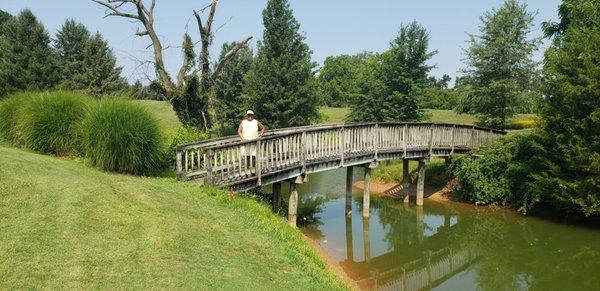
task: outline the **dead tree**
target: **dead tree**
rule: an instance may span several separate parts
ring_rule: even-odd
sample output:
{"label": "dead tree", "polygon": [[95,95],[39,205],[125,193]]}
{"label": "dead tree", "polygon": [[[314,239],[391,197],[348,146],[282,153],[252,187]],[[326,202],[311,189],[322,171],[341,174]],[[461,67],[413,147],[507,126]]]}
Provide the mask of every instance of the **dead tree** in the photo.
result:
{"label": "dead tree", "polygon": [[[200,10],[210,9],[205,23],[203,23],[199,11],[193,11],[199,30],[201,47],[198,60],[198,68],[190,73],[192,61],[184,50],[192,46],[190,37],[186,34],[184,38],[183,48],[185,56],[174,82],[165,68],[163,56],[164,48],[156,32],[154,24],[154,12],[156,5],[156,0],[152,0],[148,7],[142,0],[90,0],[106,8],[106,17],[112,16],[132,19],[138,22],[143,26],[143,30],[137,30],[136,35],[150,38],[154,56],[154,64],[159,79],[172,102],[178,98],[184,98],[175,102],[184,102],[181,106],[186,112],[177,112],[181,119],[183,114],[192,115],[201,115],[194,117],[201,120],[206,129],[210,128],[211,124],[209,113],[209,109],[212,90],[216,80],[220,77],[221,71],[225,63],[229,60],[241,49],[247,46],[252,37],[252,35],[239,42],[216,63],[215,69],[211,70],[209,51],[214,36],[212,28],[218,0],[211,0],[211,4]],[[191,102],[202,102],[197,100],[187,100],[183,93],[187,77],[195,77],[200,72],[200,86],[198,93],[206,100],[205,104],[187,104]],[[189,110],[190,106],[199,110]]]}

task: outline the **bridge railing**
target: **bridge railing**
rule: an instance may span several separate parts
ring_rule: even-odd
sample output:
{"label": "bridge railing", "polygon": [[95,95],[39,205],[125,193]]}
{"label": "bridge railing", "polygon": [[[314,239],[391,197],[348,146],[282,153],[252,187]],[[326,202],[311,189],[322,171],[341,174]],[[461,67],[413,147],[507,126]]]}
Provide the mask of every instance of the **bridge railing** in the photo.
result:
{"label": "bridge railing", "polygon": [[340,124],[290,128],[267,132],[263,138],[249,141],[242,141],[237,137],[229,137],[177,146],[177,174],[180,179],[203,177],[211,184],[226,184],[232,181],[242,181],[257,180],[260,186],[262,176],[297,168],[304,168],[308,164],[335,161],[343,165],[345,160],[355,158],[359,156],[377,160],[380,153],[402,153],[406,156],[407,151],[443,149],[472,149],[495,140],[505,132],[476,126],[429,123],[367,123],[365,124]]}

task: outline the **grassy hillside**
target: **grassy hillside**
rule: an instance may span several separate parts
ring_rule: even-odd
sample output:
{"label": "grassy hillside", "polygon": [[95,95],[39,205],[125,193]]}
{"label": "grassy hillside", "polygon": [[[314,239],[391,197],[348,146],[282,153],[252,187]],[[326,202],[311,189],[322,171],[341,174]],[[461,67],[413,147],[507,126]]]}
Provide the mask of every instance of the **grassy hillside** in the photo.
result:
{"label": "grassy hillside", "polygon": [[333,276],[305,242],[299,232],[287,226],[282,218],[273,215],[268,208],[250,199],[232,198],[212,188],[193,186],[170,179],[146,178],[109,174],[91,168],[78,161],[40,155],[0,145],[0,249],[0,289],[42,288],[47,289],[144,289],[148,288],[157,289],[315,289],[324,290],[345,288]]}
{"label": "grassy hillside", "polygon": [[166,131],[167,136],[173,136],[176,132],[178,128],[182,125],[177,116],[170,103],[164,101],[146,100],[135,100],[133,101],[145,107],[158,119],[161,125]]}

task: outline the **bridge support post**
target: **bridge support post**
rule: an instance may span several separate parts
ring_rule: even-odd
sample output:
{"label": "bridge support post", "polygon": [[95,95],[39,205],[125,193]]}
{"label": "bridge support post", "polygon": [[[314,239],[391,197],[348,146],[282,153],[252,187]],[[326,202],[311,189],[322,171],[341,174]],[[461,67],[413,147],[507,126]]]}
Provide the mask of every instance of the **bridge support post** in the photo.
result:
{"label": "bridge support post", "polygon": [[352,210],[352,202],[353,172],[353,167],[348,167],[347,170],[346,184],[345,207],[345,215],[349,215]]}
{"label": "bridge support post", "polygon": [[424,190],[425,170],[425,162],[424,158],[419,160],[418,169],[418,175],[416,199],[416,203],[418,206],[422,206],[423,204]]}
{"label": "bridge support post", "polygon": [[409,190],[410,183],[409,170],[409,160],[407,159],[403,159],[403,187],[404,201],[405,203],[409,202],[410,191]]}
{"label": "bridge support post", "polygon": [[294,227],[297,227],[297,212],[298,200],[297,183],[291,181],[290,186],[290,193],[288,207],[288,224]]}
{"label": "bridge support post", "polygon": [[368,165],[364,170],[364,182],[363,203],[363,210],[362,212],[363,218],[369,218],[370,212],[370,185],[371,169]]}
{"label": "bridge support post", "polygon": [[278,211],[281,206],[281,186],[282,186],[281,182],[277,182],[272,185],[273,196],[273,206],[274,210]]}

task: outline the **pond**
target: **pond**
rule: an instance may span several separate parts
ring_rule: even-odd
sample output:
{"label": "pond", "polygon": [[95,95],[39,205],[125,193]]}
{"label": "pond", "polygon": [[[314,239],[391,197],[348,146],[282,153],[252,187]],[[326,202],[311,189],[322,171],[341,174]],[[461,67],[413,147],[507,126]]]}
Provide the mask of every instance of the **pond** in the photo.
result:
{"label": "pond", "polygon": [[[563,224],[537,218],[523,216],[507,210],[451,202],[443,203],[426,200],[423,207],[405,204],[394,199],[371,196],[371,215],[369,219],[362,219],[362,190],[354,188],[352,199],[345,200],[345,169],[332,171],[311,175],[308,182],[299,187],[300,198],[298,220],[303,232],[324,249],[360,288],[374,290],[516,290],[600,290],[600,230]],[[361,179],[363,170],[355,170],[355,181]],[[350,203],[352,211],[346,216],[346,203]]]}

